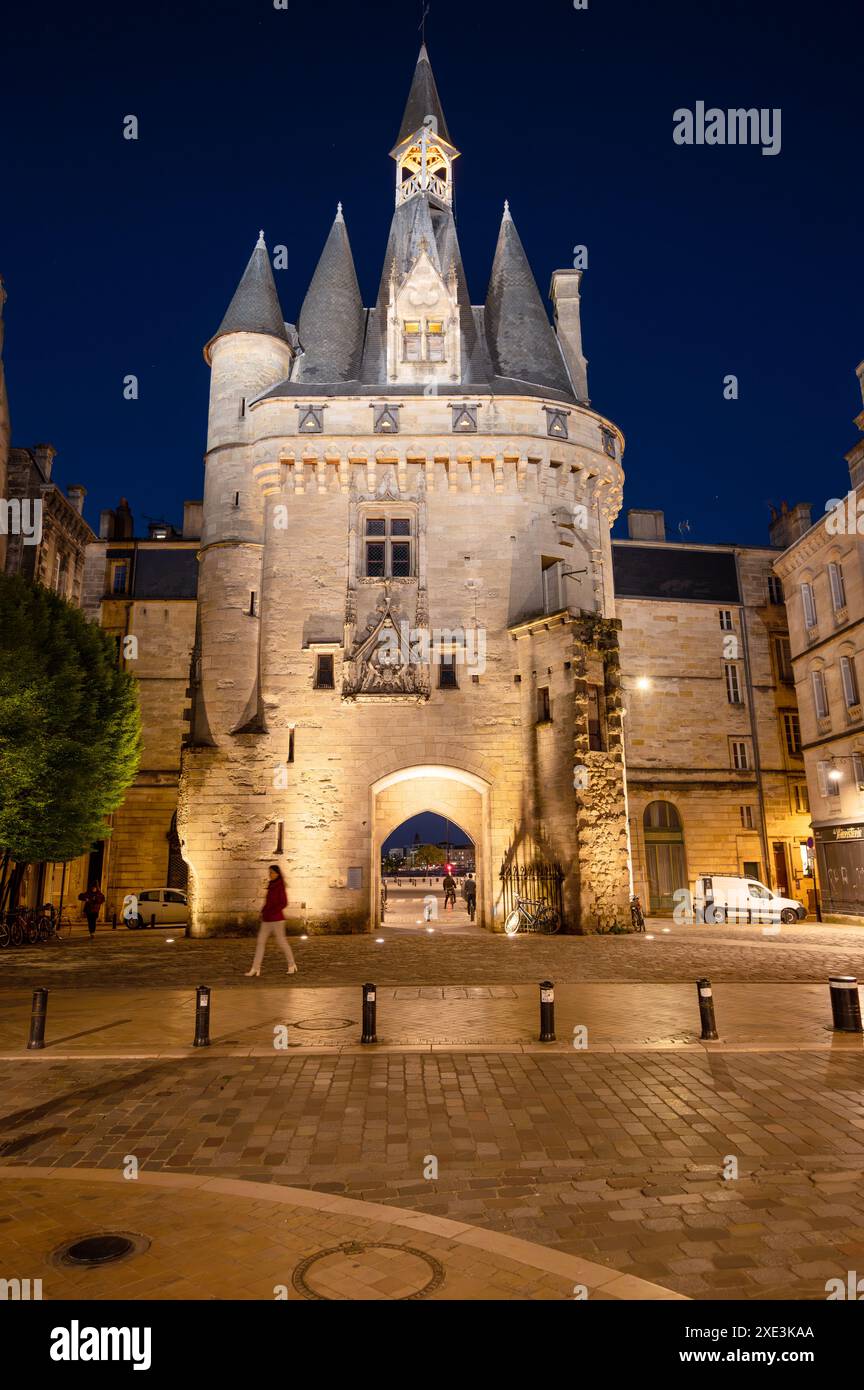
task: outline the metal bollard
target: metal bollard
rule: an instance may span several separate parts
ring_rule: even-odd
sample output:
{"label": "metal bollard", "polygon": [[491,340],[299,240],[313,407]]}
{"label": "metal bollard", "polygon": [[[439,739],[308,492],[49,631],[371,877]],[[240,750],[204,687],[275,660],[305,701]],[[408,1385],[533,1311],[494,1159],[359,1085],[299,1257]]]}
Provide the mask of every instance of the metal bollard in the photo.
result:
{"label": "metal bollard", "polygon": [[48,988],[38,988],[33,991],[29,1038],[27,1046],[28,1050],[39,1050],[44,1048],[45,1044],[44,1040],[47,1014]]}
{"label": "metal bollard", "polygon": [[834,976],[829,979],[834,1031],[862,1033],[862,1020],[857,978],[852,976]]}
{"label": "metal bollard", "polygon": [[210,1019],[211,988],[206,986],[198,986],[196,993],[196,1006],[194,1047],[203,1047],[211,1045],[209,1033]]}
{"label": "metal bollard", "polygon": [[372,983],[365,983],[362,987],[363,992],[362,1015],[362,1029],[361,1044],[377,1044],[376,1025],[376,985]]}
{"label": "metal bollard", "polygon": [[718,1040],[714,1009],[713,992],[710,980],[701,977],[697,982],[701,1024],[701,1040]]}
{"label": "metal bollard", "polygon": [[540,983],[540,1042],[556,1042],[554,1023],[554,983],[548,980]]}

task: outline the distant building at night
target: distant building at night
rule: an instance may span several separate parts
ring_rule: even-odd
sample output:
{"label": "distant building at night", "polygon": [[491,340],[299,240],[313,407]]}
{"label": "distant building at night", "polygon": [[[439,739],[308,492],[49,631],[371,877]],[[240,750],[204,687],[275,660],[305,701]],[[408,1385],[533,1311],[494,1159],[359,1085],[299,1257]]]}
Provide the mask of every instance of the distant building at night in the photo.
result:
{"label": "distant building at night", "polygon": [[864,703],[860,694],[864,675],[864,421],[864,361],[857,368],[863,408],[854,420],[861,437],[846,456],[849,483],[836,488],[843,495],[826,498],[824,513],[810,526],[810,508],[799,506],[784,516],[786,551],[774,564],[786,594],[795,685],[800,709],[802,750],[805,762],[823,910],[832,915],[860,920],[864,915]]}
{"label": "distant building at night", "polygon": [[811,833],[806,781],[783,588],[773,571],[784,536],[772,526],[772,545],[763,547],[667,541],[662,511],[629,511],[629,539],[612,542],[617,612],[620,622],[629,823],[635,890],[649,912],[669,913],[687,901],[673,896],[702,873],[752,876],[813,908],[813,873],[807,841]]}
{"label": "distant building at night", "polygon": [[201,528],[201,502],[186,502],[182,530],[163,522],[150,522],[145,535],[136,537],[133,516],[125,498],[115,508],[101,512],[100,534],[88,547],[84,599],[84,610],[116,640],[118,662],[137,678],[142,721],[142,750],[139,770],[112,822],[112,833],[104,846],[104,862],[99,865],[108,916],[121,910],[124,897],[149,887],[186,887],[186,867],[180,851],[176,822],[181,743],[188,729],[188,679],[195,638],[198,546]]}

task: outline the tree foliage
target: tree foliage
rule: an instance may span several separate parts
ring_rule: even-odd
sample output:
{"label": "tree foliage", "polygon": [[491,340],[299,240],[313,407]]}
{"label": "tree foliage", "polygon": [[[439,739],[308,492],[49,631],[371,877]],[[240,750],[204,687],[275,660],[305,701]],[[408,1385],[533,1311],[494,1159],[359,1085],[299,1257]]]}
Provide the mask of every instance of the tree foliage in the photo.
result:
{"label": "tree foliage", "polygon": [[17,577],[0,575],[0,850],[18,862],[65,861],[76,857],[109,832],[106,819],[119,805],[139,766],[140,722],[135,679],[118,667],[114,642],[77,609],[48,590]]}

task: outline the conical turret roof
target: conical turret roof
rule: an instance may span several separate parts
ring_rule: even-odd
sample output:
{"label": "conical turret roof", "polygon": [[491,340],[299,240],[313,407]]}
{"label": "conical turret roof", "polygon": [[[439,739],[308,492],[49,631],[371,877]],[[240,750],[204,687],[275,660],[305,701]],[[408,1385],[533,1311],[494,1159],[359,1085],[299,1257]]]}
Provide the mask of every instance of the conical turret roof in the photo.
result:
{"label": "conical turret roof", "polygon": [[427,116],[432,115],[437,123],[437,132],[448,144],[452,144],[425,43],[420,51],[395,148],[400,145],[423,126]]}
{"label": "conical turret roof", "polygon": [[260,333],[276,337],[285,342],[289,340],[262,231],[238,286],[218,330],[205,349],[205,357],[209,360],[210,347],[218,338],[234,332]]}
{"label": "conical turret roof", "polygon": [[497,375],[552,388],[571,395],[572,387],[555,333],[549,320],[521,241],[507,206],[505,205],[486,301],[485,323],[487,336]]}
{"label": "conical turret roof", "polygon": [[365,327],[365,315],[346,226],[340,205],[303,304],[298,323],[298,333],[303,354],[296,379],[309,382],[334,383],[356,379],[359,373]]}

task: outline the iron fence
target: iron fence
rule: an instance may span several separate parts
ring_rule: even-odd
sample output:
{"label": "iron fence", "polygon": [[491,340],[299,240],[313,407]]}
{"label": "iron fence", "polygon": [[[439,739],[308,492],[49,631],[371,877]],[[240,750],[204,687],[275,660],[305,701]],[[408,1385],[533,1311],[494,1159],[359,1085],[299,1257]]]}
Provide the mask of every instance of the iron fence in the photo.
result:
{"label": "iron fence", "polygon": [[508,863],[504,862],[500,871],[502,886],[503,918],[516,906],[517,896],[544,903],[556,910],[565,931],[567,926],[564,915],[563,891],[564,871],[560,864],[537,861],[529,864]]}

